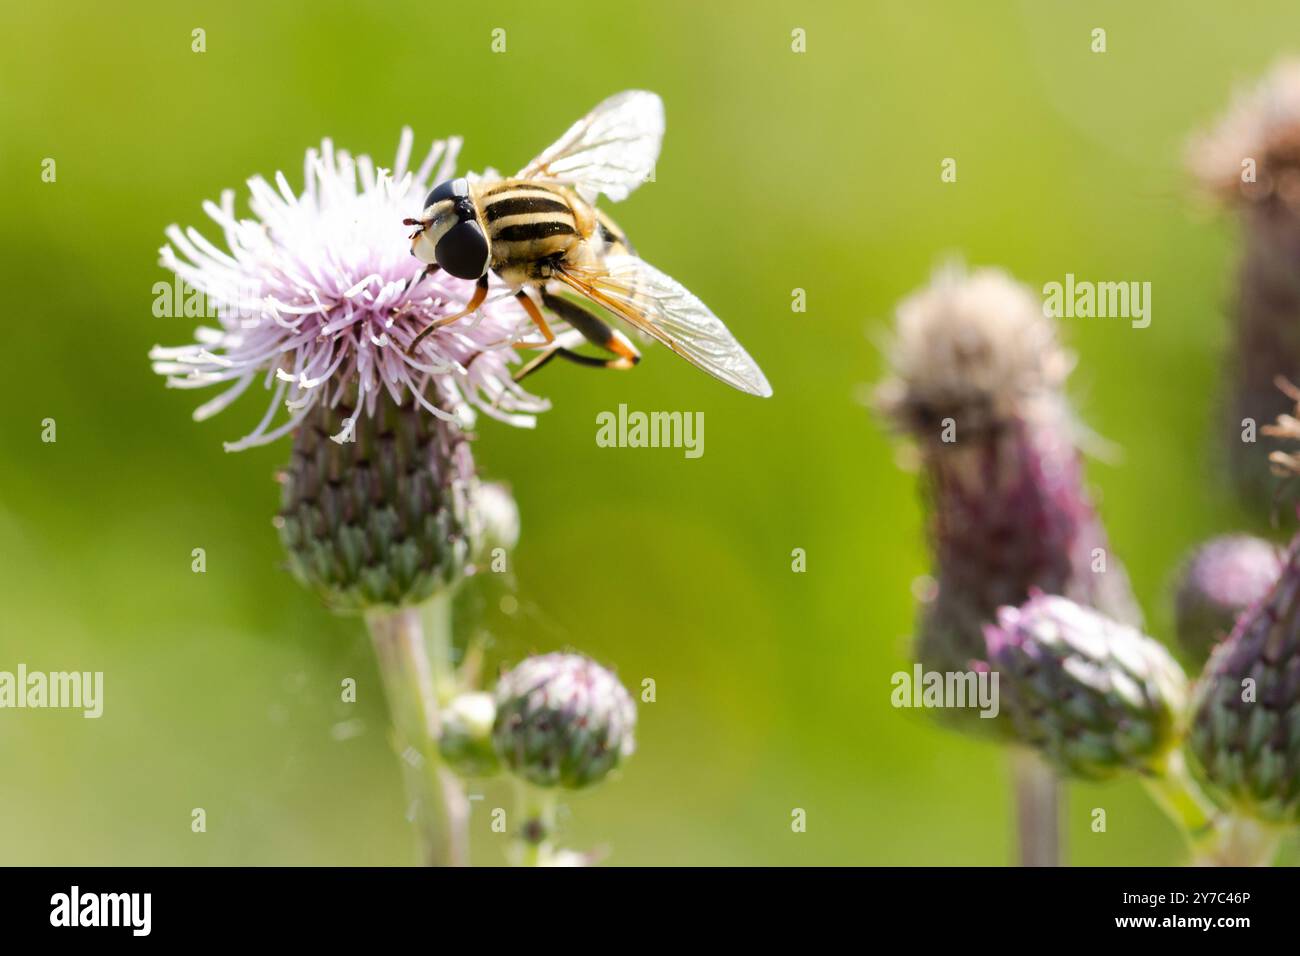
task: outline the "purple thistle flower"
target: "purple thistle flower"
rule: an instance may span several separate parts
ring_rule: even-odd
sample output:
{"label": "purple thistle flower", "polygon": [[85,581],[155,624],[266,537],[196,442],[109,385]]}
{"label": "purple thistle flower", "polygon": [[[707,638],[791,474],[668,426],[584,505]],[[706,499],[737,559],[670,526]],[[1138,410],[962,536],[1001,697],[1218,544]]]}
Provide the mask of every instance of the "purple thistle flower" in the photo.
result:
{"label": "purple thistle flower", "polygon": [[901,304],[890,356],[894,375],[878,392],[880,407],[899,429],[914,438],[923,468],[938,591],[922,613],[916,656],[930,670],[959,671],[984,658],[984,626],[994,620],[999,606],[1023,604],[1033,588],[1067,597],[1130,624],[1140,619],[1124,570],[1109,551],[1106,534],[1086,490],[1077,440],[1081,432],[1062,390],[1074,360],[1058,343],[1054,326],[1030,291],[999,270],[985,269],[969,274],[950,268]]}
{"label": "purple thistle flower", "polygon": [[296,195],[284,175],[277,172],[273,185],[258,175],[248,181],[251,219],[236,218],[234,190],[224,191],[219,205],[206,201],[203,209],[222,228],[227,249],[218,248],[194,228],[169,227],[160,263],[207,297],[216,310],[217,327],[199,327],[194,344],[150,350],[155,371],[166,376],[169,387],[197,388],[224,384],[226,390],[194,411],[196,421],[219,413],[258,380],[272,395],[266,414],[250,434],[225,446],[232,451],[268,443],[293,430],[317,406],[354,402],[369,417],[383,391],[399,406],[409,399],[431,415],[468,428],[478,411],[514,425],[528,427],[549,404],[514,383],[509,367],[520,360],[512,345],[529,326],[526,314],[507,294],[492,294],[476,315],[427,335],[413,357],[405,354],[408,344],[432,321],[457,311],[472,294],[472,284],[440,273],[413,284],[423,266],[412,255],[402,220],[418,210],[430,183],[452,177],[460,140],[435,141],[417,169],[408,168],[414,135],[404,128],[392,171],[376,167],[368,155],[352,156],[326,140],[306,154],[303,191]]}
{"label": "purple thistle flower", "polygon": [[[1224,430],[1231,476],[1243,500],[1265,508],[1270,485],[1265,455],[1260,454],[1253,438],[1243,438],[1253,422],[1260,426],[1286,409],[1286,403],[1272,386],[1275,376],[1300,377],[1300,272],[1295,268],[1300,251],[1300,60],[1281,61],[1255,88],[1240,93],[1217,125],[1192,140],[1187,162],[1204,190],[1223,206],[1235,210],[1241,224],[1243,250],[1237,278]],[[1264,441],[1265,451],[1279,446]]]}

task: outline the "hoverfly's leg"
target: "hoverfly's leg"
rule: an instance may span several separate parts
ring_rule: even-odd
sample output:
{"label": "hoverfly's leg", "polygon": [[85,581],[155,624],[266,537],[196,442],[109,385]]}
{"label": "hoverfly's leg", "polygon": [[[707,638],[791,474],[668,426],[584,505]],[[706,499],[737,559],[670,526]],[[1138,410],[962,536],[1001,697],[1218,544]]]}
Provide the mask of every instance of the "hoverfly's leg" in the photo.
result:
{"label": "hoverfly's leg", "polygon": [[[524,366],[512,377],[517,383],[542,368],[557,356],[579,365],[618,369],[629,369],[640,361],[640,354],[628,339],[585,308],[567,299],[548,293],[543,289],[541,293],[544,306],[564,320],[590,343],[614,355],[611,359],[585,355],[562,346],[554,344]],[[521,292],[521,300],[550,343],[556,339],[534,303]]]}
{"label": "hoverfly's leg", "polygon": [[520,303],[544,338],[544,343],[535,343],[517,342],[513,346],[518,349],[532,349],[544,345],[552,345],[555,341],[556,337],[539,308],[524,289],[520,289],[515,296],[516,300]]}
{"label": "hoverfly's leg", "polygon": [[513,375],[514,382],[520,382],[546,365],[561,353],[561,348],[553,347],[541,353],[527,363]]}
{"label": "hoverfly's leg", "polygon": [[628,338],[582,306],[570,300],[543,290],[542,295],[543,304],[581,334],[588,342],[612,354],[613,358],[601,359],[583,355],[567,349],[560,349],[560,354],[568,360],[580,364],[616,369],[629,369],[640,361],[640,353]]}
{"label": "hoverfly's leg", "polygon": [[487,297],[490,282],[486,273],[478,281],[474,294],[464,308],[459,313],[441,318],[427,326],[414,338],[406,350],[407,355],[414,355],[414,350],[425,337],[437,329],[457,321],[475,312]]}

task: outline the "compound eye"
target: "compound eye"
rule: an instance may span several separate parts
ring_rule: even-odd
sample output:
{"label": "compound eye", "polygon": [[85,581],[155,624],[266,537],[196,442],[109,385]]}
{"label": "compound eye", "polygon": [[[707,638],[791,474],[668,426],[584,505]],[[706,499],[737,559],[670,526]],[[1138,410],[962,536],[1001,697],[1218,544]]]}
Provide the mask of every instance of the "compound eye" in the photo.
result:
{"label": "compound eye", "polygon": [[456,179],[449,180],[437,185],[428,195],[424,205],[425,209],[439,202],[447,200],[462,199],[468,197],[469,193],[468,182],[464,177]]}
{"label": "compound eye", "polygon": [[436,244],[435,253],[438,265],[452,276],[463,279],[477,279],[486,273],[489,265],[489,242],[476,221],[468,220],[458,223],[446,232]]}

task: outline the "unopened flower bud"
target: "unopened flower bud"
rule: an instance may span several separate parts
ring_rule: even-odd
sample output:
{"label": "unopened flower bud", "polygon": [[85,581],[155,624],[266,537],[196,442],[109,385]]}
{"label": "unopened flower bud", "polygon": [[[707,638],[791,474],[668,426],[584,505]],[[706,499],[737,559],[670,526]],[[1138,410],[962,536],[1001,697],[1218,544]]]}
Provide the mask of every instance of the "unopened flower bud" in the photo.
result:
{"label": "unopened flower bud", "polygon": [[508,488],[503,484],[491,482],[477,483],[472,492],[472,562],[477,569],[491,568],[498,549],[507,553],[513,550],[518,542],[520,534],[520,519],[518,507]]}
{"label": "unopened flower bud", "polygon": [[585,657],[573,654],[554,653],[528,658],[500,678],[495,694],[497,709],[493,738],[498,754],[509,769],[529,782],[542,787],[560,786],[575,789],[597,783],[633,752],[636,711],[631,697],[611,672]]}
{"label": "unopened flower bud", "polygon": [[1178,641],[1189,656],[1198,663],[1204,663],[1213,648],[1230,633],[1241,613],[1263,597],[1277,580],[1282,568],[1282,553],[1276,545],[1263,539],[1243,534],[1217,537],[1201,545],[1190,555],[1181,572],[1175,598],[1175,631]]}
{"label": "unopened flower bud", "polygon": [[1185,675],[1163,646],[1134,629],[1062,597],[1037,594],[1019,608],[1007,607],[999,610],[997,625],[987,627],[988,665],[998,673],[1000,704],[1009,717],[1016,737],[1035,748],[1063,774],[1098,780],[1128,770],[1161,773],[1166,756],[1178,745],[1179,716],[1185,699]]}
{"label": "unopened flower bud", "polygon": [[1220,806],[1266,821],[1291,825],[1300,824],[1300,549],[1300,543],[1293,542],[1278,580],[1264,599],[1244,612],[1232,634],[1216,648],[1195,688],[1189,746],[1191,765]]}
{"label": "unopened flower bud", "polygon": [[458,695],[441,713],[441,734],[439,742],[440,753],[447,763],[463,776],[490,776],[499,769],[499,761],[493,745],[492,734],[495,717],[495,703],[491,694],[483,692],[469,692]]}

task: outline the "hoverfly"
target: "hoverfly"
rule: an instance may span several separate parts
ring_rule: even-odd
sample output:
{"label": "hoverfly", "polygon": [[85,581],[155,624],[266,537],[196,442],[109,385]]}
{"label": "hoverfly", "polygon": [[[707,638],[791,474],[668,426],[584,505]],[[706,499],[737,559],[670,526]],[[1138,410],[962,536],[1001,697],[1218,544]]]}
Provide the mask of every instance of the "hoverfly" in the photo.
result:
{"label": "hoverfly", "polygon": [[[516,343],[516,347],[541,350],[515,377],[520,380],[558,356],[580,364],[622,369],[634,366],[641,356],[630,340],[585,306],[562,293],[569,292],[601,308],[663,344],[705,372],[742,391],[764,397],[773,393],[761,369],[708,307],[682,285],[640,259],[618,226],[594,204],[601,193],[613,202],[622,200],[652,173],[665,127],[661,98],[650,92],[627,91],[606,99],[512,178],[458,178],[440,183],[429,193],[421,217],[404,221],[412,227],[412,253],[427,265],[420,278],[440,269],[457,278],[478,280],[475,291],[463,310],[425,327],[408,346],[409,355],[430,332],[475,313],[488,294],[490,272],[506,283],[541,334],[542,341]],[[609,356],[598,358],[574,351],[550,329],[543,307]]]}

